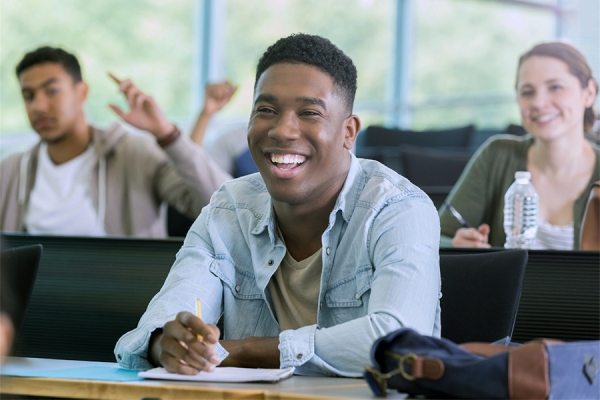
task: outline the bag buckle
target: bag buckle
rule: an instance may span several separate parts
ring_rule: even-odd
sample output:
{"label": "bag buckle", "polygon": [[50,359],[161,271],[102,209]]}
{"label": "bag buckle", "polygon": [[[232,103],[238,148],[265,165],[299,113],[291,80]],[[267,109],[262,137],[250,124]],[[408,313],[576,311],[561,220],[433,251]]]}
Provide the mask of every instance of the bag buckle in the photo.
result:
{"label": "bag buckle", "polygon": [[[402,375],[402,377],[408,381],[413,381],[417,378],[405,371],[405,364],[413,366],[418,357],[415,353],[409,353],[402,356],[390,351],[385,351],[385,355],[390,356],[398,360],[398,367],[386,373],[384,373],[370,366],[366,366],[365,378],[377,396],[382,396],[386,393],[389,379],[398,374]],[[373,384],[377,386],[376,388]]]}
{"label": "bag buckle", "polygon": [[410,374],[405,371],[404,367],[405,363],[411,366],[411,371],[413,371],[413,367],[415,362],[416,361],[418,356],[416,354],[412,353],[408,353],[408,354],[400,356],[399,357],[399,364],[398,369],[401,375],[408,381],[413,381],[417,378],[415,376]]}

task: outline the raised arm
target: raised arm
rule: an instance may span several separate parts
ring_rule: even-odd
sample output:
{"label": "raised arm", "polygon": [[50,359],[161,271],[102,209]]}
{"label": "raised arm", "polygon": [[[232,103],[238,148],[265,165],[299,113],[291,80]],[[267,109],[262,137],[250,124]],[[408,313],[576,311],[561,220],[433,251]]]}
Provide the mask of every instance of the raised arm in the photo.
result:
{"label": "raised arm", "polygon": [[226,81],[207,85],[205,92],[204,106],[198,117],[190,135],[191,140],[198,145],[202,147],[207,126],[214,114],[228,104],[238,87],[233,85],[229,82]]}
{"label": "raised arm", "polygon": [[143,92],[129,79],[122,80],[110,73],[111,78],[119,85],[119,90],[124,94],[130,108],[127,113],[115,105],[108,105],[122,120],[139,129],[148,131],[154,135],[162,151],[157,146],[138,150],[147,152],[147,157],[152,157],[163,160],[152,176],[156,193],[160,199],[167,202],[181,212],[191,218],[196,218],[203,206],[207,205],[213,193],[225,182],[231,179],[230,175],[224,171],[206,154],[202,148],[193,145],[189,139],[181,136],[179,130],[167,118],[152,96]]}

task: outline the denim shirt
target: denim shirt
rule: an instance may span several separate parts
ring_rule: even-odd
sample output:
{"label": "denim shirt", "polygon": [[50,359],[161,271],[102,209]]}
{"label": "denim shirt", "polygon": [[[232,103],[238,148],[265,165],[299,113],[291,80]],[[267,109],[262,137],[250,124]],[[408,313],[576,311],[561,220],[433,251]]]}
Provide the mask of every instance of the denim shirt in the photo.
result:
{"label": "denim shirt", "polygon": [[[403,327],[410,327],[422,334],[440,337],[440,309],[441,285],[439,265],[439,221],[435,207],[427,195],[403,177],[375,161],[358,159],[351,155],[351,164],[347,178],[329,218],[329,224],[322,236],[322,267],[317,324],[283,332],[279,327],[267,285],[286,254],[285,246],[277,234],[276,220],[271,198],[259,173],[225,183],[213,196],[191,228],[162,289],[152,300],[137,327],[120,338],[114,351],[120,366],[132,369],[147,369],[153,367],[147,359],[149,335],[185,310],[195,313],[196,297],[202,300],[202,320],[215,324],[223,315],[224,339],[242,339],[250,336],[279,337],[280,367],[295,366],[296,374],[359,377],[369,362],[370,350],[375,339]],[[217,344],[216,352],[223,360],[227,355],[225,349]]]}

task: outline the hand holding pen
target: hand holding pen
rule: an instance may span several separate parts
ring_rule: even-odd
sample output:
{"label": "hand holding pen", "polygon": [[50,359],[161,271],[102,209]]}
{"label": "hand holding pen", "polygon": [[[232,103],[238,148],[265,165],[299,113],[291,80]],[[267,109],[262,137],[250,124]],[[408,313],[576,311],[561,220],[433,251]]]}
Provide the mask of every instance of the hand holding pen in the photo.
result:
{"label": "hand holding pen", "polygon": [[215,325],[205,323],[201,318],[201,308],[200,299],[195,299],[196,315],[188,311],[179,312],[175,319],[166,323],[163,328],[152,333],[149,345],[149,353],[150,359],[154,365],[163,367],[169,372],[190,375],[195,375],[201,371],[212,372],[221,361],[216,352],[216,346],[219,341],[220,331]]}
{"label": "hand holding pen", "polygon": [[488,237],[490,230],[489,224],[483,224],[476,228],[474,228],[449,202],[444,202],[444,205],[454,217],[464,227],[457,230],[452,241],[453,247],[466,247],[487,248],[491,247],[488,241]]}

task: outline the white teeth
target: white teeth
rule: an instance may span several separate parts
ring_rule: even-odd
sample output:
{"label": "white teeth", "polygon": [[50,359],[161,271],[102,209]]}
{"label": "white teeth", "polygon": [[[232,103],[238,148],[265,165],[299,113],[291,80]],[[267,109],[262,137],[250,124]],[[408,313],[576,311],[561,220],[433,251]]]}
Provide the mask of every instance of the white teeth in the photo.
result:
{"label": "white teeth", "polygon": [[554,114],[550,114],[552,115],[548,115],[538,116],[536,119],[537,121],[543,123],[547,122],[554,118],[556,115]]}
{"label": "white teeth", "polygon": [[271,154],[271,160],[273,163],[288,164],[301,164],[307,159],[303,156],[295,154]]}

